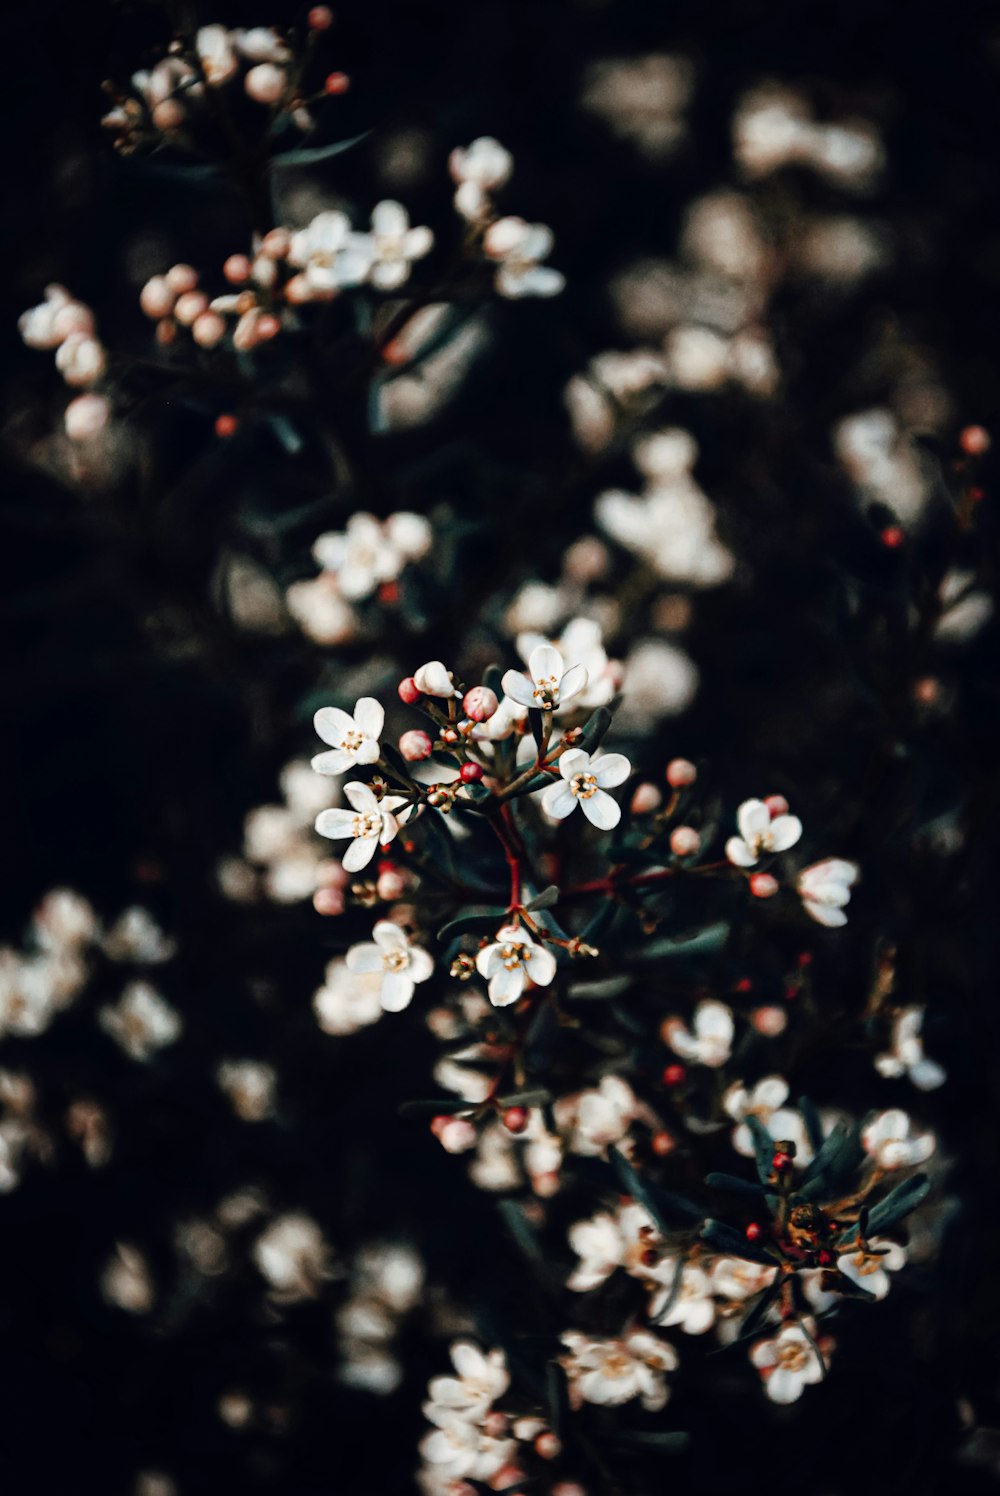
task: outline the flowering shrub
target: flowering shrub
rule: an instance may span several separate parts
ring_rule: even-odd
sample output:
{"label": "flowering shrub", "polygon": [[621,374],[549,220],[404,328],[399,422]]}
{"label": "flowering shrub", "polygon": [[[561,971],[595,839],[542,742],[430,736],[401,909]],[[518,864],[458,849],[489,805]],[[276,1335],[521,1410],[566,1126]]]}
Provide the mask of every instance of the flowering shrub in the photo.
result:
{"label": "flowering shrub", "polygon": [[[0,1185],[14,1260],[8,1338],[68,1431],[59,1448],[24,1425],[34,1488],[68,1489],[98,1434],[104,1486],[152,1496],[207,1489],[595,1493],[816,1483],[835,1490],[967,1489],[996,1464],[995,1380],[975,1370],[993,1207],[982,1202],[996,1042],[992,989],[996,534],[990,505],[996,384],[963,331],[968,279],[987,302],[994,240],[967,221],[968,188],[897,123],[925,104],[900,61],[874,89],[856,73],[856,17],[824,80],[782,28],[723,10],[749,52],[717,60],[702,17],[684,6],[662,36],[637,6],[498,7],[517,44],[446,4],[449,26],[390,1],[250,16],[126,14],[58,116],[97,170],[79,181],[105,259],[54,231],[19,286],[20,359],[6,396],[5,449],[11,465],[12,826],[0,976]],[[915,68],[925,36],[919,17],[904,44]]]}

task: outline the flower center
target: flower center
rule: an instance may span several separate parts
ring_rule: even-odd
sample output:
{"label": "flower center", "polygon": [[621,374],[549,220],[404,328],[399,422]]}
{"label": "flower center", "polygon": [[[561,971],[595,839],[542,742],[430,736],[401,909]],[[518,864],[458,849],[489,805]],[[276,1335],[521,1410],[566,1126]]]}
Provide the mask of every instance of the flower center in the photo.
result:
{"label": "flower center", "polygon": [[340,746],[342,750],[355,753],[361,748],[363,741],[363,735],[360,730],[356,729],[347,732],[341,741]]}
{"label": "flower center", "polygon": [[404,970],[409,964],[408,953],[404,950],[394,950],[384,954],[381,960],[385,971],[396,972]]}
{"label": "flower center", "polygon": [[801,1371],[806,1364],[810,1353],[805,1347],[794,1342],[780,1347],[778,1351],[779,1364],[787,1370],[796,1371]]}
{"label": "flower center", "polygon": [[533,696],[540,708],[548,710],[553,708],[558,703],[559,687],[560,682],[558,677],[537,678],[534,683]]}
{"label": "flower center", "polygon": [[598,786],[595,776],[590,773],[578,773],[570,780],[570,788],[575,797],[582,799],[589,799],[597,792]]}
{"label": "flower center", "polygon": [[602,1370],[603,1375],[610,1379],[618,1379],[628,1374],[631,1369],[631,1358],[621,1351],[614,1351],[606,1356]]}
{"label": "flower center", "polygon": [[377,813],[370,812],[368,813],[360,813],[355,816],[352,823],[352,835],[358,839],[368,839],[378,836],[381,830],[381,816]]}
{"label": "flower center", "polygon": [[506,969],[513,970],[527,963],[530,959],[531,953],[529,948],[522,944],[505,944],[500,947],[499,956]]}

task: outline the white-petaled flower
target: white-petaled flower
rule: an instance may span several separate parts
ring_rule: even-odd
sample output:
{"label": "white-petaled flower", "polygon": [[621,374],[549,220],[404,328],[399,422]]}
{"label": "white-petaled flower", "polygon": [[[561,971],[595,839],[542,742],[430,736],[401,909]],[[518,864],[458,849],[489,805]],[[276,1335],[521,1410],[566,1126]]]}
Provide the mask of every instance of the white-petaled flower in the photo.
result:
{"label": "white-petaled flower", "polygon": [[767,805],[762,800],[752,799],[742,803],[737,812],[737,819],[740,835],[728,839],[725,849],[727,858],[736,866],[744,868],[754,867],[762,855],[781,852],[789,849],[801,838],[802,822],[795,816],[781,813],[773,818]]}
{"label": "white-petaled flower", "polygon": [[284,64],[291,60],[292,54],[288,46],[273,28],[259,26],[244,30],[238,29],[230,33],[231,42],[246,60],[258,63],[265,62]]}
{"label": "white-petaled flower", "polygon": [[558,271],[541,263],[551,251],[554,241],[551,229],[542,224],[530,224],[517,217],[505,217],[491,224],[484,234],[483,244],[486,254],[498,263],[495,278],[495,290],[507,299],[517,299],[527,296],[549,297],[560,293],[565,285],[565,277]]}
{"label": "white-petaled flower", "polygon": [[935,1153],[936,1141],[933,1133],[914,1134],[912,1120],[902,1109],[890,1109],[875,1116],[864,1128],[861,1135],[864,1148],[875,1161],[880,1169],[892,1170],[913,1166],[927,1161]]}
{"label": "white-petaled flower", "polygon": [[117,1006],[103,1006],[98,1015],[101,1026],[122,1048],[133,1059],[143,1062],[151,1060],[158,1050],[176,1041],[181,1033],[183,1025],[177,1012],[146,982],[136,981],[127,985]]}
{"label": "white-petaled flower", "polygon": [[261,1061],[247,1060],[221,1062],[216,1071],[217,1083],[230,1101],[238,1117],[243,1121],[253,1123],[266,1120],[274,1114],[278,1076],[273,1067]]}
{"label": "white-petaled flower", "polygon": [[379,973],[361,974],[350,971],[343,957],[337,957],[326,966],[324,985],[314,993],[313,1007],[319,1026],[325,1033],[340,1036],[351,1034],[377,1021],[383,1014],[381,999],[382,980]]}
{"label": "white-petaled flower", "polygon": [[31,929],[35,943],[43,950],[58,951],[66,948],[81,949],[100,937],[100,928],[97,916],[90,902],[71,889],[58,888],[47,893],[34,911]]}
{"label": "white-petaled flower", "polygon": [[795,1161],[800,1166],[808,1164],[812,1160],[813,1152],[804,1120],[798,1112],[784,1107],[790,1091],[787,1082],[781,1075],[772,1075],[763,1078],[749,1089],[739,1080],[725,1091],[722,1102],[724,1109],[738,1123],[732,1134],[732,1143],[737,1152],[746,1157],[754,1157],[755,1149],[753,1134],[745,1119],[751,1115],[757,1117],[769,1130],[774,1138],[793,1140],[796,1145]]}
{"label": "white-petaled flower", "polygon": [[66,383],[74,388],[86,388],[98,381],[104,372],[106,365],[105,349],[96,338],[85,333],[75,332],[66,337],[55,352],[55,365]]}
{"label": "white-petaled flower", "polygon": [[942,1066],[925,1056],[921,1034],[924,1012],[923,1006],[910,1006],[900,1011],[893,1023],[891,1049],[874,1060],[879,1073],[888,1078],[900,1078],[905,1076],[920,1090],[936,1089],[946,1081],[946,1073]]}
{"label": "white-petaled flower", "polygon": [[309,1215],[297,1212],[276,1217],[258,1239],[253,1246],[253,1259],[258,1269],[269,1282],[274,1298],[280,1302],[293,1302],[314,1296],[330,1273],[329,1250],[320,1227]]}
{"label": "white-petaled flower", "polygon": [[542,644],[532,650],[528,663],[529,680],[519,671],[507,670],[502,677],[502,686],[506,695],[522,707],[553,711],[562,704],[580,694],[587,685],[587,671],[583,665],[578,664],[566,669],[562,655],[552,645]]}
{"label": "white-petaled flower", "polygon": [[369,785],[353,780],[343,786],[344,794],[354,810],[336,807],[321,812],[316,818],[315,829],[321,835],[331,839],[351,838],[351,843],[342,860],[345,871],[358,872],[370,863],[378,847],[390,843],[399,831],[399,824],[391,810],[401,803],[400,797],[388,796],[379,802]]}
{"label": "white-petaled flower", "polygon": [[714,1294],[731,1304],[744,1302],[772,1284],[778,1269],[736,1258],[717,1258],[710,1269]]}
{"label": "white-petaled flower", "polygon": [[206,82],[212,87],[222,86],[234,77],[238,69],[238,59],[233,45],[234,37],[222,24],[210,24],[200,28],[196,34],[195,44]]}
{"label": "white-petaled flower", "polygon": [[494,1437],[465,1416],[430,1405],[424,1409],[427,1417],[438,1426],[422,1439],[419,1446],[421,1457],[450,1483],[438,1488],[449,1492],[456,1489],[455,1483],[470,1479],[489,1481],[509,1462],[517,1447],[515,1441],[508,1437]]}
{"label": "white-petaled flower", "polygon": [[750,1358],[764,1379],[766,1394],[771,1401],[781,1404],[787,1404],[798,1400],[807,1385],[813,1385],[822,1380],[828,1358],[816,1349],[810,1338],[815,1326],[809,1321],[809,1336],[799,1322],[786,1323],[773,1339],[756,1342],[750,1350]]}
{"label": "white-petaled flower", "polygon": [[74,299],[62,285],[52,284],[45,288],[45,301],[23,313],[18,320],[18,330],[25,345],[39,351],[57,348],[72,334],[94,335],[94,317],[89,308]]}
{"label": "white-petaled flower", "polygon": [[[650,1322],[662,1327],[677,1327],[686,1334],[702,1334],[710,1329],[715,1319],[715,1309],[712,1280],[706,1271],[694,1264],[683,1264],[675,1258],[669,1282],[658,1289],[649,1306]],[[675,1279],[677,1271],[682,1273],[680,1286],[675,1293]]]}
{"label": "white-petaled flower", "polygon": [[806,912],[819,923],[830,928],[839,928],[846,924],[847,917],[843,910],[849,901],[851,889],[860,874],[857,864],[840,858],[828,858],[801,871],[798,876],[797,887]]}
{"label": "white-petaled flower", "polygon": [[839,1256],[836,1263],[839,1271],[861,1288],[880,1300],[888,1294],[890,1286],[889,1272],[897,1271],[905,1265],[907,1258],[906,1250],[901,1245],[884,1238],[875,1237],[868,1240],[867,1246],[870,1250],[859,1247]]}
{"label": "white-petaled flower", "polygon": [[622,809],[605,790],[622,784],[631,772],[631,764],[623,754],[613,753],[593,758],[583,750],[571,750],[562,754],[558,762],[560,779],[547,786],[542,795],[542,809],[557,821],[568,817],[579,803],[587,820],[600,829],[609,831],[619,824]]}
{"label": "white-petaled flower", "polygon": [[527,662],[535,648],[548,644],[557,649],[569,666],[583,665],[587,672],[586,687],[577,695],[575,709],[588,710],[607,705],[614,696],[620,667],[609,660],[602,641],[602,630],[599,623],[590,618],[574,617],[564,628],[560,637],[549,639],[537,632],[527,631],[517,633],[516,644],[519,654]]}
{"label": "white-petaled flower", "polygon": [[334,295],[342,289],[363,284],[371,263],[371,248],[368,235],[352,232],[347,215],[338,210],[325,210],[315,216],[307,227],[293,234],[288,256],[289,264],[302,270],[308,290],[313,296],[326,297]]}
{"label": "white-petaled flower", "polygon": [[732,1009],[717,1000],[708,999],[700,1002],[695,1010],[693,1021],[693,1032],[679,1019],[668,1020],[667,1041],[672,1049],[683,1059],[714,1068],[720,1067],[726,1063],[731,1053],[734,1033],[734,1023]]}
{"label": "white-petaled flower", "polygon": [[409,278],[412,261],[425,257],[433,246],[433,233],[429,227],[411,227],[407,211],[403,205],[393,200],[385,200],[376,204],[371,214],[371,233],[369,237],[371,256],[368,280],[377,290],[390,291],[398,288]]}
{"label": "white-petaled flower", "polygon": [[508,738],[516,731],[522,728],[527,721],[528,708],[520,705],[507,696],[503,696],[496,711],[486,722],[476,725],[471,736],[478,740],[493,742]]}
{"label": "white-petaled flower", "polygon": [[328,532],[318,537],[312,548],[313,557],[325,572],[335,576],[342,596],[352,600],[360,600],[369,596],[383,583],[396,579],[408,562],[422,557],[429,550],[433,537],[431,527],[423,516],[402,512],[392,515],[383,523],[369,513],[359,512],[349,518],[343,532]]}
{"label": "white-petaled flower", "polygon": [[[650,487],[639,497],[622,490],[610,490],[598,496],[593,510],[599,526],[615,541],[643,559],[662,578],[704,588],[719,585],[731,576],[736,565],[732,553],[719,541],[715,530],[716,518],[714,506],[687,470],[675,472],[648,473]],[[688,433],[664,431],[660,451],[666,454],[673,436],[685,437]],[[646,456],[648,449],[639,448],[636,460]],[[657,461],[657,449],[652,447],[653,461]],[[660,439],[651,437],[650,446]]]}
{"label": "white-petaled flower", "polygon": [[631,1276],[648,1280],[662,1278],[662,1262],[650,1265],[645,1259],[660,1242],[659,1233],[652,1219],[643,1206],[633,1202],[619,1207],[616,1213],[604,1212],[573,1224],[568,1233],[570,1245],[581,1259],[566,1284],[571,1290],[583,1292],[590,1291],[600,1285],[620,1266]]}
{"label": "white-petaled flower", "polygon": [[130,962],[141,964],[160,964],[172,958],[176,950],[176,943],[167,937],[149,911],[141,906],[131,906],[120,915],[105,937],[102,943],[105,954],[113,961]]}
{"label": "white-petaled flower", "polygon": [[556,959],[548,949],[535,943],[517,924],[501,927],[497,934],[497,940],[483,948],[476,957],[477,970],[487,981],[490,1001],[495,1006],[503,1007],[516,1002],[522,996],[527,979],[539,986],[550,985],[556,973]]}
{"label": "white-petaled flower", "polygon": [[358,764],[376,763],[380,755],[379,739],[384,723],[384,709],[376,699],[363,696],[356,703],[353,715],[337,707],[322,707],[314,715],[314,727],[321,739],[330,745],[330,751],[317,754],[311,761],[313,770],[323,775],[338,775]]}
{"label": "white-petaled flower", "polygon": [[513,157],[498,141],[490,137],[479,137],[468,148],[455,148],[449,156],[449,168],[453,179],[458,185],[454,200],[456,210],[470,222],[488,216],[490,194],[508,181],[513,168]]}
{"label": "white-petaled flower", "polygon": [[412,999],[415,985],[428,979],[433,973],[433,960],[426,950],[411,945],[408,937],[400,926],[389,920],[379,920],[373,928],[372,943],[353,946],[347,951],[346,962],[351,973],[382,973],[381,990],[381,1005],[385,1011],[398,1012],[406,1008]]}
{"label": "white-petaled flower", "polygon": [[648,1331],[635,1330],[619,1340],[592,1338],[575,1331],[567,1331],[560,1337],[568,1352],[559,1359],[567,1376],[571,1407],[578,1409],[586,1402],[602,1405],[617,1405],[639,1397],[645,1410],[657,1411],[666,1404],[670,1392],[664,1373],[677,1369],[678,1359],[673,1347]]}
{"label": "white-petaled flower", "polygon": [[421,665],[414,671],[413,680],[419,691],[423,694],[445,699],[462,695],[455,687],[452,672],[450,672],[441,660],[432,660]]}
{"label": "white-petaled flower", "polygon": [[557,1100],[553,1108],[556,1125],[562,1133],[567,1134],[567,1148],[572,1152],[585,1156],[602,1156],[608,1147],[623,1140],[639,1111],[639,1103],[629,1084],[619,1076],[605,1075],[598,1086]]}
{"label": "white-petaled flower", "polygon": [[432,1379],[428,1386],[429,1404],[424,1410],[431,1418],[430,1407],[477,1422],[483,1418],[496,1400],[508,1390],[510,1379],[503,1350],[495,1350],[485,1353],[469,1340],[457,1340],[450,1346],[450,1354],[457,1376],[439,1376]]}

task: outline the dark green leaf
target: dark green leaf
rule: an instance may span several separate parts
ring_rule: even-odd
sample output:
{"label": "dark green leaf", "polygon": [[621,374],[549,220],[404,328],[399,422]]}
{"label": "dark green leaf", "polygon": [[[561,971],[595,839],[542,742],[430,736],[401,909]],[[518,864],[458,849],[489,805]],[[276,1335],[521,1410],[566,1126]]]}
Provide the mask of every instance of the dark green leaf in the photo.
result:
{"label": "dark green leaf", "polygon": [[765,1250],[748,1241],[743,1233],[721,1221],[710,1219],[704,1225],[700,1236],[719,1251],[725,1254],[768,1266],[776,1266],[776,1258]]}
{"label": "dark green leaf", "polygon": [[803,1117],[814,1154],[818,1153],[823,1147],[824,1137],[821,1119],[817,1108],[810,1098],[802,1097],[798,1103],[798,1109]]}
{"label": "dark green leaf", "polygon": [[366,130],[357,136],[323,146],[298,148],[271,156],[271,164],[278,167],[307,165],[330,159],[345,152],[363,141],[371,132]]}
{"label": "dark green leaf", "polygon": [[666,1217],[670,1211],[688,1222],[700,1222],[704,1217],[704,1213],[698,1205],[670,1191],[665,1190],[640,1176],[631,1163],[617,1147],[609,1149],[609,1157],[623,1189],[644,1206],[661,1233],[667,1234],[672,1230]]}
{"label": "dark green leaf", "polygon": [[722,1172],[713,1172],[706,1176],[705,1183],[713,1188],[736,1193],[748,1194],[760,1198],[763,1193],[761,1184]]}
{"label": "dark green leaf", "polygon": [[402,1118],[415,1118],[429,1116],[456,1114],[462,1112],[470,1112],[474,1109],[469,1102],[451,1097],[426,1100],[413,1100],[402,1103],[398,1109],[398,1115]]}
{"label": "dark green leaf", "polygon": [[759,1118],[751,1113],[744,1119],[754,1139],[755,1161],[761,1183],[766,1184],[770,1182],[774,1172],[772,1162],[774,1155],[774,1141],[768,1129]]}
{"label": "dark green leaf", "polygon": [[678,937],[660,937],[646,942],[638,948],[635,959],[645,962],[663,959],[698,956],[713,953],[724,945],[730,929],[728,922],[718,922],[693,935]]}
{"label": "dark green leaf", "polygon": [[492,906],[470,913],[461,915],[443,925],[437,932],[437,939],[442,942],[447,942],[467,933],[493,933],[503,924],[508,912],[503,906]]}
{"label": "dark green leaf", "polygon": [[506,1107],[520,1106],[525,1107],[532,1107],[545,1105],[552,1100],[551,1092],[544,1088],[534,1088],[508,1094],[498,1098],[499,1105]]}
{"label": "dark green leaf", "polygon": [[560,889],[555,885],[549,885],[533,898],[525,906],[529,911],[542,910],[553,907],[558,901],[560,897]]}
{"label": "dark green leaf", "polygon": [[613,712],[606,707],[599,707],[592,714],[580,731],[580,736],[572,745],[574,749],[581,749],[589,753],[593,752],[599,745],[613,723]]}
{"label": "dark green leaf", "polygon": [[880,1202],[870,1209],[866,1229],[870,1236],[890,1228],[919,1206],[930,1191],[931,1182],[925,1174],[917,1174],[897,1186]]}

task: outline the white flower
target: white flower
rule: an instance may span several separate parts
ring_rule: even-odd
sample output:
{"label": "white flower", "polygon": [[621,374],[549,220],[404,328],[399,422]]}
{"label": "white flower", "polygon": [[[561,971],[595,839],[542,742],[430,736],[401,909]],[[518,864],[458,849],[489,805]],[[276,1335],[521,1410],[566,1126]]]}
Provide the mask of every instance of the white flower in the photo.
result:
{"label": "white flower", "polygon": [[238,1117],[245,1122],[259,1122],[267,1119],[274,1114],[277,1073],[272,1066],[259,1060],[224,1061],[216,1070],[217,1083],[229,1099]]}
{"label": "white flower", "polygon": [[354,781],[344,784],[344,794],[354,811],[338,807],[324,810],[316,818],[315,829],[321,835],[331,839],[351,838],[351,844],[343,858],[343,866],[347,872],[358,872],[370,863],[379,845],[385,845],[392,841],[399,829],[399,824],[390,810],[401,803],[400,797],[386,797],[380,802],[368,784]]}
{"label": "white flower", "polygon": [[746,1157],[754,1157],[755,1149],[753,1134],[745,1119],[749,1116],[756,1116],[768,1129],[774,1138],[792,1140],[796,1145],[795,1161],[800,1166],[808,1164],[814,1155],[804,1121],[799,1113],[784,1106],[789,1094],[788,1082],[780,1074],[763,1077],[749,1091],[740,1080],[728,1088],[723,1097],[722,1104],[727,1113],[738,1123],[732,1134],[733,1145],[737,1152]]}
{"label": "white flower", "polygon": [[[715,1319],[715,1306],[713,1298],[713,1285],[708,1273],[694,1264],[683,1264],[675,1259],[670,1282],[661,1287],[654,1296],[649,1307],[650,1321],[662,1327],[676,1326],[686,1334],[703,1334],[711,1327]],[[682,1275],[678,1292],[674,1295],[675,1274],[679,1271]]]}
{"label": "white flower", "polygon": [[562,655],[552,645],[542,644],[532,650],[528,663],[529,680],[520,672],[510,669],[502,676],[502,686],[506,695],[521,706],[543,710],[552,710],[581,693],[587,685],[587,671],[583,665],[578,664],[566,669]]}
{"label": "white flower", "polygon": [[557,649],[569,666],[583,665],[587,673],[587,683],[576,699],[576,708],[590,710],[607,704],[615,694],[617,669],[609,659],[602,643],[602,630],[599,623],[589,618],[575,617],[569,622],[559,638],[550,640],[540,633],[529,631],[519,633],[516,639],[516,646],[521,657],[527,662],[535,648],[548,643]]}
{"label": "white flower", "polygon": [[292,55],[288,47],[274,29],[266,27],[255,27],[245,30],[235,30],[230,33],[230,39],[242,55],[249,61],[258,62],[287,63]]}
{"label": "white flower", "polygon": [[736,1258],[718,1258],[712,1265],[711,1272],[713,1291],[729,1303],[741,1303],[773,1284],[778,1269]]}
{"label": "white flower", "polygon": [[99,1021],[103,1029],[112,1036],[131,1058],[144,1062],[152,1059],[157,1050],[176,1041],[182,1030],[182,1021],[173,1008],[146,982],[138,981],[127,984],[117,1006],[105,1006],[99,1012]]}
{"label": "white flower", "polygon": [[[425,1410],[428,1418],[439,1425],[422,1439],[419,1447],[422,1458],[450,1482],[458,1482],[467,1478],[483,1481],[492,1479],[510,1460],[516,1449],[516,1442],[511,1438],[490,1436],[467,1417],[430,1405]],[[455,1490],[453,1485],[439,1487],[443,1491]]]}
{"label": "white flower", "polygon": [[631,772],[631,764],[624,755],[615,753],[598,756],[592,760],[589,754],[581,750],[571,750],[562,754],[558,762],[560,779],[547,786],[542,796],[542,809],[554,819],[561,820],[570,815],[579,803],[588,821],[602,830],[610,830],[619,824],[622,808],[605,792],[607,788],[621,785]]}
{"label": "white flower", "polygon": [[320,1027],[326,1033],[338,1036],[350,1034],[378,1020],[383,1012],[381,1000],[382,979],[380,973],[358,974],[350,971],[344,958],[336,958],[327,965],[324,984],[313,996],[313,1009]]}
{"label": "white flower", "polygon": [[171,959],[176,950],[176,943],[167,937],[148,910],[141,906],[132,906],[122,913],[104,938],[103,949],[110,960],[143,964],[158,964]]}
{"label": "white flower", "polygon": [[888,1078],[900,1078],[905,1075],[919,1090],[932,1090],[944,1083],[947,1075],[942,1066],[925,1056],[921,1037],[924,1009],[921,1005],[903,1008],[893,1023],[891,1051],[876,1057],[875,1065],[880,1074]]}
{"label": "white flower", "polygon": [[622,1267],[632,1276],[644,1279],[656,1278],[658,1264],[651,1268],[643,1258],[659,1241],[659,1233],[645,1208],[634,1202],[619,1207],[617,1213],[601,1212],[591,1218],[574,1223],[568,1233],[570,1244],[581,1260],[567,1281],[567,1287],[575,1291],[590,1291],[605,1281],[617,1268]]}
{"label": "white flower", "polygon": [[340,708],[326,707],[319,709],[314,716],[315,730],[322,740],[331,745],[331,750],[315,756],[311,761],[313,770],[323,775],[338,775],[357,764],[376,763],[380,755],[379,739],[384,723],[384,709],[378,701],[369,696],[357,700],[353,716]]}
{"label": "white flower", "polygon": [[72,298],[63,286],[52,284],[45,288],[45,300],[39,305],[23,313],[18,321],[18,330],[26,346],[40,350],[56,349],[72,334],[94,334],[94,318],[89,308]]}
{"label": "white flower", "polygon": [[324,1279],[329,1276],[329,1252],[319,1225],[305,1213],[290,1213],[276,1218],[254,1243],[253,1256],[256,1266],[270,1284],[275,1297],[281,1302],[292,1302],[315,1295]]}
{"label": "white flower", "polygon": [[390,516],[384,523],[364,511],[348,518],[344,532],[329,532],[318,537],[312,548],[313,557],[323,570],[336,576],[342,596],[352,600],[359,600],[371,595],[381,583],[395,580],[408,562],[422,557],[429,550],[433,537],[431,527],[423,516],[402,512]]}
{"label": "white flower", "polygon": [[56,951],[68,947],[72,949],[82,948],[98,938],[100,932],[97,916],[91,904],[73,890],[59,888],[47,893],[34,912],[32,923],[32,935],[41,949]]}
{"label": "white flower", "polygon": [[455,148],[449,156],[449,167],[452,177],[458,185],[454,200],[456,209],[462,216],[471,221],[487,216],[489,208],[489,194],[507,182],[513,169],[513,159],[510,153],[492,137],[479,137],[468,148]]}
{"label": "white flower", "polygon": [[[823,1378],[825,1362],[821,1363],[820,1357],[800,1323],[786,1323],[773,1339],[756,1342],[750,1352],[750,1359],[763,1376],[768,1399],[780,1404],[787,1404],[798,1400],[806,1386],[818,1383]],[[810,1332],[814,1328],[810,1322]]]}
{"label": "white flower", "polygon": [[390,920],[379,920],[373,928],[373,943],[353,946],[347,951],[346,962],[350,972],[363,974],[382,972],[381,1003],[384,1010],[392,1012],[402,1011],[411,1001],[415,985],[428,979],[433,971],[433,959],[424,949],[412,946],[405,932]]}
{"label": "white flower", "polygon": [[398,201],[386,200],[375,205],[371,217],[372,232],[369,238],[371,257],[368,279],[377,289],[387,291],[397,289],[409,278],[411,262],[425,256],[433,246],[433,232],[427,227],[410,227],[407,210]]}
{"label": "white flower", "polygon": [[802,836],[802,823],[797,817],[782,813],[773,817],[764,801],[752,799],[742,803],[736,815],[740,836],[728,839],[725,849],[727,858],[736,866],[746,868],[754,866],[763,854],[783,852],[793,846]]}
{"label": "white flower", "polygon": [[[732,554],[715,536],[715,508],[685,467],[674,471],[664,465],[683,458],[685,432],[668,430],[652,437],[637,449],[636,460],[650,479],[650,488],[640,497],[621,490],[608,490],[595,501],[595,518],[603,530],[626,549],[643,557],[657,574],[666,579],[705,588],[720,584],[731,577],[735,564]],[[652,463],[665,464],[655,470]]]}
{"label": "white flower", "polygon": [[573,1152],[585,1156],[602,1156],[607,1148],[625,1138],[631,1123],[638,1113],[639,1103],[629,1084],[619,1076],[605,1075],[601,1080],[598,1087],[557,1099],[553,1109],[557,1127],[568,1135],[567,1147]]}
{"label": "white flower", "polygon": [[890,1109],[875,1116],[865,1127],[862,1133],[862,1143],[880,1169],[891,1170],[913,1166],[927,1161],[935,1153],[936,1141],[932,1132],[915,1135],[911,1132],[912,1122],[908,1114],[900,1109]]}
{"label": "white flower", "polygon": [[416,669],[413,676],[414,682],[421,693],[445,699],[462,695],[455,687],[452,674],[441,660],[432,660],[423,664]]}
{"label": "white flower", "polygon": [[700,1002],[695,1010],[692,1033],[680,1019],[671,1019],[668,1024],[668,1044],[682,1058],[691,1062],[717,1068],[725,1064],[730,1056],[734,1031],[733,1015],[731,1009],[719,1001],[708,999]]}
{"label": "white flower", "polygon": [[338,210],[327,210],[316,215],[307,227],[293,234],[288,256],[289,264],[302,269],[309,291],[315,296],[330,296],[347,287],[359,285],[365,280],[372,256],[367,236],[352,232],[347,215]]}
{"label": "white flower", "polygon": [[497,1349],[484,1354],[472,1341],[458,1340],[451,1345],[450,1354],[457,1376],[441,1376],[433,1378],[428,1386],[429,1404],[424,1411],[433,1418],[430,1407],[476,1422],[483,1418],[496,1400],[508,1390],[510,1379],[503,1351]]}
{"label": "white flower", "polygon": [[291,617],[297,622],[309,638],[320,645],[331,646],[343,643],[352,638],[357,631],[357,620],[349,603],[344,600],[337,587],[335,578],[325,572],[312,579],[305,579],[292,583],[285,593],[285,604]]}
{"label": "white flower", "polygon": [[548,297],[559,293],[565,285],[565,278],[559,271],[540,263],[551,251],[554,242],[551,230],[544,224],[529,224],[518,217],[505,217],[491,224],[484,234],[483,244],[485,252],[490,258],[499,262],[495,278],[495,288],[499,294],[509,299],[516,299],[526,296]]}
{"label": "white flower", "polygon": [[488,982],[489,997],[494,1006],[503,1007],[516,1002],[522,995],[526,981],[530,979],[535,985],[542,986],[552,983],[556,970],[555,956],[543,946],[536,944],[514,923],[497,931],[497,941],[480,950],[476,959],[477,970]]}
{"label": "white flower", "polygon": [[560,1337],[568,1353],[559,1359],[568,1378],[570,1403],[576,1409],[584,1402],[605,1405],[618,1405],[639,1396],[647,1411],[657,1411],[665,1405],[670,1395],[664,1373],[677,1368],[678,1358],[672,1346],[647,1331],[635,1330],[621,1339],[611,1340],[592,1338],[571,1330]]}
{"label": "white flower", "polygon": [[845,925],[848,919],[843,909],[849,901],[851,888],[858,878],[860,870],[856,864],[839,858],[828,858],[801,871],[798,877],[798,890],[806,912],[816,921],[828,927],[835,928]]}
{"label": "white flower", "polygon": [[106,359],[103,346],[97,339],[84,333],[77,332],[67,336],[56,351],[55,360],[56,366],[67,384],[75,388],[85,388],[97,382],[105,370]]}
{"label": "white flower", "polygon": [[238,69],[238,59],[233,47],[234,37],[221,24],[212,24],[201,27],[196,34],[195,43],[206,81],[212,87],[222,86],[234,76]]}
{"label": "white flower", "polygon": [[111,415],[111,405],[106,397],[91,392],[77,397],[68,404],[64,413],[64,426],[67,436],[71,441],[80,442],[90,441],[97,437],[107,428]]}
{"label": "white flower", "polygon": [[875,1250],[868,1251],[859,1247],[839,1256],[836,1263],[839,1271],[857,1285],[881,1301],[888,1293],[890,1286],[889,1272],[897,1271],[905,1265],[907,1252],[902,1246],[887,1239],[875,1237],[868,1240],[867,1246]]}

